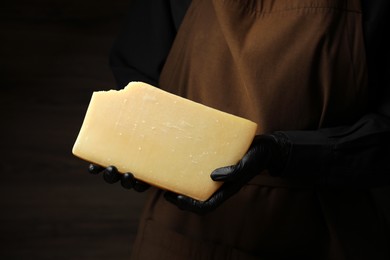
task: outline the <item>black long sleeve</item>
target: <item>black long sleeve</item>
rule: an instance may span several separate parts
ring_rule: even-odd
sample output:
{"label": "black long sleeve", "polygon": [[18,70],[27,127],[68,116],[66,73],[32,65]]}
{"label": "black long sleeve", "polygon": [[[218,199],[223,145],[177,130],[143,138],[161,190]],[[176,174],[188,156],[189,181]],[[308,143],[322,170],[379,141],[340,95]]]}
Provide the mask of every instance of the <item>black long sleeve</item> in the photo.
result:
{"label": "black long sleeve", "polygon": [[286,177],[311,177],[317,179],[320,183],[328,185],[359,186],[377,186],[390,184],[390,88],[389,79],[390,75],[389,52],[390,43],[387,36],[390,10],[390,4],[389,0],[363,1],[364,28],[368,63],[370,98],[371,110],[353,125],[310,131],[288,131],[284,132],[291,143],[290,151],[287,163],[282,175]]}
{"label": "black long sleeve", "polygon": [[117,87],[122,88],[127,85],[130,81],[143,81],[151,84],[157,86],[158,79],[163,65],[170,49],[180,23],[190,2],[187,0],[175,1],[171,0],[132,0],[128,14],[121,31],[113,45],[110,56],[110,65],[115,78],[117,82]]}
{"label": "black long sleeve", "polygon": [[322,129],[315,131],[292,131],[284,132],[291,143],[290,151],[287,165],[282,174],[285,177],[311,178],[323,185],[360,187],[390,185],[390,118],[377,114],[368,114],[362,118],[352,126],[348,126]]}

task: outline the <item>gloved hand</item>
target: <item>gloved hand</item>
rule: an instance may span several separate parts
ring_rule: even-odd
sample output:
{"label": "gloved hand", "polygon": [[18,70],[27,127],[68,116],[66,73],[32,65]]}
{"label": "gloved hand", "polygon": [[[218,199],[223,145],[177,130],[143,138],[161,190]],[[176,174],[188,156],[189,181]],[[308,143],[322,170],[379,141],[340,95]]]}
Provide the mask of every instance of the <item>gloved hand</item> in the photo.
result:
{"label": "gloved hand", "polygon": [[271,175],[278,175],[283,169],[286,163],[290,146],[288,139],[281,133],[277,133],[270,135],[259,135],[255,137],[248,151],[238,164],[231,166],[223,167],[215,170],[210,174],[213,181],[224,181],[223,185],[206,201],[199,201],[186,196],[181,195],[171,192],[166,192],[164,196],[170,202],[174,204],[181,209],[193,212],[202,215],[212,211],[222,204],[225,201],[235,194],[248,182],[254,177],[267,169]]}
{"label": "gloved hand", "polygon": [[120,181],[122,186],[123,187],[127,189],[134,189],[135,191],[142,192],[147,190],[150,186],[150,185],[139,180],[135,178],[133,174],[131,173],[125,173],[123,174],[119,173],[115,166],[110,166],[105,168],[94,164],[90,164],[88,169],[90,173],[95,174],[97,174],[102,173],[103,177],[104,180],[108,183],[112,184],[117,182]]}

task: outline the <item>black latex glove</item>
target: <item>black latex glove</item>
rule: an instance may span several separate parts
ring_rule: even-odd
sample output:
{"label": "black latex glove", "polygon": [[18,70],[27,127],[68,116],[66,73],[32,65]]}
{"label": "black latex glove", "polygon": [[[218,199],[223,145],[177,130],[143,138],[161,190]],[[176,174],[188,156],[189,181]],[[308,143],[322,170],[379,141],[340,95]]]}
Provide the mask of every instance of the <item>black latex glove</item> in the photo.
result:
{"label": "black latex glove", "polygon": [[88,169],[90,173],[95,174],[97,174],[102,173],[103,177],[104,180],[108,183],[112,184],[117,182],[120,181],[122,186],[123,187],[127,189],[134,189],[135,191],[142,192],[147,190],[150,186],[149,184],[143,182],[136,179],[132,173],[125,173],[123,174],[119,173],[115,166],[103,167],[94,164],[90,164]]}
{"label": "black latex glove", "polygon": [[248,182],[254,177],[259,174],[264,170],[268,170],[271,175],[278,175],[283,169],[286,163],[290,146],[287,138],[281,133],[276,133],[272,135],[259,135],[255,137],[248,151],[238,164],[231,166],[223,167],[215,170],[210,174],[213,181],[224,181],[223,185],[206,201],[199,201],[189,197],[170,192],[165,192],[165,198],[172,203],[181,209],[193,212],[201,215],[213,211],[225,201],[235,194]]}

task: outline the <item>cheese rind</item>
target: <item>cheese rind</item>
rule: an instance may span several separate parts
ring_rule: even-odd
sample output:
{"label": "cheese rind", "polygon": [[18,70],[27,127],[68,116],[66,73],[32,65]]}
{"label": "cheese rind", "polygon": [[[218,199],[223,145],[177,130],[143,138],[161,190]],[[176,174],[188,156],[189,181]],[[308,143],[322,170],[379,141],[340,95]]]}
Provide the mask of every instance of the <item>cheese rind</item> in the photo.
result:
{"label": "cheese rind", "polygon": [[164,91],[142,82],[131,82],[125,89],[117,91],[113,90],[94,92],[78,136],[72,150],[73,154],[85,160],[106,167],[114,164],[121,173],[130,172],[137,178],[152,185],[200,200],[205,201],[220,187],[221,183],[212,181],[209,174],[217,168],[235,164],[240,160],[249,147],[254,137],[257,127],[256,123],[200,104]]}

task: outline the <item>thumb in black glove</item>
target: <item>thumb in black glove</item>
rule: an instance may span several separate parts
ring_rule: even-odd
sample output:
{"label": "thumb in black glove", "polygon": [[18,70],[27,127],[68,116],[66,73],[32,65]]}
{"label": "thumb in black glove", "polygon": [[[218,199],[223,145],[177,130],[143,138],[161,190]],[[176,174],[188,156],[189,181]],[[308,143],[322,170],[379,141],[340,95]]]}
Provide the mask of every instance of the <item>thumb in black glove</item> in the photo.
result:
{"label": "thumb in black glove", "polygon": [[236,165],[219,168],[215,170],[210,174],[213,181],[224,181],[223,185],[206,201],[199,201],[186,196],[177,194],[172,192],[165,192],[165,199],[179,207],[180,209],[190,211],[201,215],[213,211],[225,201],[235,194],[247,183],[254,177],[267,169],[271,175],[276,175],[282,171],[287,160],[289,149],[289,143],[287,137],[281,133],[277,133],[270,135],[259,135],[255,137],[247,153]]}
{"label": "thumb in black glove", "polygon": [[150,185],[139,180],[135,178],[133,174],[129,172],[127,173],[122,174],[118,172],[117,168],[114,166],[102,167],[94,164],[90,164],[88,169],[90,173],[94,174],[98,174],[102,172],[103,178],[107,183],[111,184],[115,183],[119,181],[121,182],[121,186],[127,189],[134,189],[135,191],[142,192],[147,190],[150,186]]}

